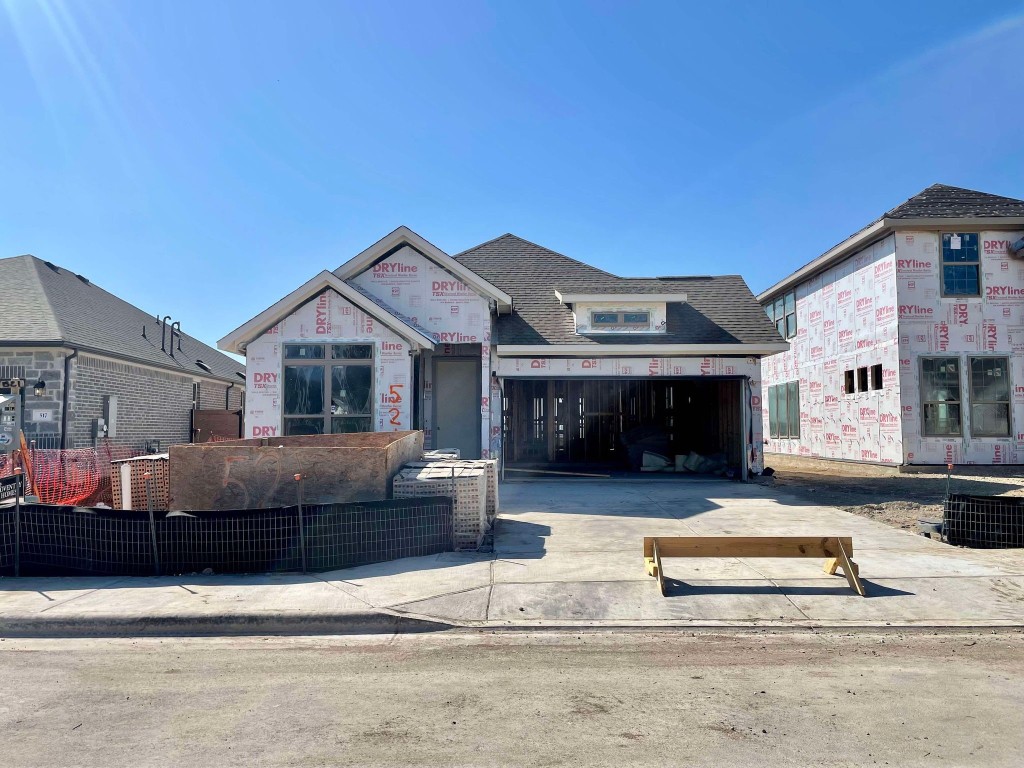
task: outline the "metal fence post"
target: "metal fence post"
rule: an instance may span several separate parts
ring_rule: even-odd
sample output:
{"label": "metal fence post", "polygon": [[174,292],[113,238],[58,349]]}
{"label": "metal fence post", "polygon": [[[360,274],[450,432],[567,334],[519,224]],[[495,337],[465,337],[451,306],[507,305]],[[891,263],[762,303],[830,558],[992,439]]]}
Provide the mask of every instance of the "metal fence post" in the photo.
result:
{"label": "metal fence post", "polygon": [[307,573],[307,563],[303,517],[303,475],[300,473],[296,473],[293,478],[297,482],[298,506],[297,504],[298,516],[298,521],[302,570],[303,574]]}
{"label": "metal fence post", "polygon": [[23,491],[23,484],[22,469],[17,466],[13,471],[16,479],[15,484],[15,511],[14,524],[15,530],[14,553],[14,573],[15,577],[20,577],[20,550],[21,528],[21,517],[20,512],[21,498]]}
{"label": "metal fence post", "polygon": [[153,487],[152,472],[144,472],[143,477],[146,485],[147,505],[154,564],[154,575],[161,576],[161,570],[157,535],[155,525],[155,519],[153,507],[153,500],[154,492]]}

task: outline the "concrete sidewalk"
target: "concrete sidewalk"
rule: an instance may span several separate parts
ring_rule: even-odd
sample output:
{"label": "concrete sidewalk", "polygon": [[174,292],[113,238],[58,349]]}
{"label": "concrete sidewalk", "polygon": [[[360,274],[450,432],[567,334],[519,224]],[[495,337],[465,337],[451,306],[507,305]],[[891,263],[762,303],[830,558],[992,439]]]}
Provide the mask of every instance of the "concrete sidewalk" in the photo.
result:
{"label": "concrete sidewalk", "polygon": [[[508,628],[642,626],[837,626],[1024,626],[1024,550],[962,550],[829,507],[812,506],[757,484],[667,478],[652,480],[514,482],[504,485],[494,553],[447,553],[313,575],[213,576],[116,579],[0,579],[0,634],[294,634],[423,631],[450,627]],[[680,582],[666,598],[643,570],[641,545],[643,535],[851,535],[868,598],[853,594],[842,576],[825,576],[818,560],[758,559],[665,560],[666,575]]]}

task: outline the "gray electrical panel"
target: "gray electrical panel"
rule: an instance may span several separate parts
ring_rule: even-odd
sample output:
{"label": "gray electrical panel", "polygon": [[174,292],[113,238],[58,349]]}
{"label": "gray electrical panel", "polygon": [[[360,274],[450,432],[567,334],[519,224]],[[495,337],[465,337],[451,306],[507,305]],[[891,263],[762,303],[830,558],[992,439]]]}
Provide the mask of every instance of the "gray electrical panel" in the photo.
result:
{"label": "gray electrical panel", "polygon": [[0,394],[0,453],[11,453],[19,447],[19,438],[21,429],[22,409],[21,394],[19,390],[15,390],[10,394]]}

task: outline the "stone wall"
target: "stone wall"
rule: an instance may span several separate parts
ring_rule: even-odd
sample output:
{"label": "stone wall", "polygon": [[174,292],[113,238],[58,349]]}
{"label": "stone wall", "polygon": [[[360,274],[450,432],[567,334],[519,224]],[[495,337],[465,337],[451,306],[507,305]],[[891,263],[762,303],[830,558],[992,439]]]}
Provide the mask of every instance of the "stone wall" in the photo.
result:
{"label": "stone wall", "polygon": [[[24,430],[28,440],[36,440],[38,447],[59,447],[63,390],[63,363],[67,350],[59,348],[9,348],[0,348],[0,370],[13,369],[26,380]],[[35,396],[33,386],[40,378],[47,383],[45,394],[40,398]]]}

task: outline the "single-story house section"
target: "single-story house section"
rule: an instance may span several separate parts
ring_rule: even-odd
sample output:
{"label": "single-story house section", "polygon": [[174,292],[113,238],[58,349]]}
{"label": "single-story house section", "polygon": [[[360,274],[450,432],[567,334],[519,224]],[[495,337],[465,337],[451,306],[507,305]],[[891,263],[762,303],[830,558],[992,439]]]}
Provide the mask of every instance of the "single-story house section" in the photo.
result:
{"label": "single-story house section", "polygon": [[403,226],[334,271],[324,271],[221,340],[220,349],[245,355],[249,372],[244,432],[251,437],[353,431],[423,429],[427,447],[459,449],[463,457],[501,458],[504,467],[567,471],[587,467],[637,469],[644,448],[671,457],[682,454],[723,455],[739,476],[762,467],[760,356],[788,348],[740,277],[621,278],[508,234],[452,257]]}
{"label": "single-story house section", "polygon": [[[204,438],[194,431],[196,413],[241,411],[244,396],[245,366],[189,335],[171,318],[151,315],[98,287],[82,275],[30,255],[0,259],[0,399],[12,392],[11,380],[24,382],[14,398],[5,397],[12,408],[0,417],[0,450],[16,448],[18,426],[38,448],[84,448],[105,437],[112,444],[140,450]],[[237,416],[233,433],[221,436],[238,437]]]}
{"label": "single-story house section", "polygon": [[934,464],[1018,464],[1024,462],[1024,201],[945,185],[934,185],[904,202],[758,296],[771,320],[791,343],[791,350],[765,358],[762,365],[766,397],[764,432],[769,436],[767,453],[893,465]]}

